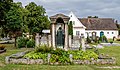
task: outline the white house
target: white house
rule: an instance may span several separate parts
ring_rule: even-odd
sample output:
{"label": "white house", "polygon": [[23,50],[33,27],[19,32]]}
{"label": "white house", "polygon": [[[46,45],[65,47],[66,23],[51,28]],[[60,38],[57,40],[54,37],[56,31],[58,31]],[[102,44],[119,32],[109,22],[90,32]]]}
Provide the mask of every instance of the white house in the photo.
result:
{"label": "white house", "polygon": [[108,38],[118,37],[118,30],[116,25],[114,19],[110,18],[80,18],[76,17],[72,12],[69,14],[70,20],[68,20],[73,22],[73,35],[76,36],[76,35],[79,36],[82,34],[84,34],[85,38],[87,37],[87,34],[89,34],[89,36],[92,36],[92,33],[95,32],[97,37],[98,35],[100,37],[101,34],[103,34]]}

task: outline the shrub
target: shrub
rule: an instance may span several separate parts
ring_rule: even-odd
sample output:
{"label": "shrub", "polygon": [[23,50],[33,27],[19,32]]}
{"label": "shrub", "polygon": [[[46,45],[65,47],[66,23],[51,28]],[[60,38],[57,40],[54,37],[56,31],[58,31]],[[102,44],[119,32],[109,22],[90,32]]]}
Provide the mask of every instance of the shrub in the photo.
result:
{"label": "shrub", "polygon": [[39,45],[41,46],[36,47],[38,46],[35,47],[35,52],[40,52],[49,53],[52,49],[52,47],[48,47],[47,45]]}
{"label": "shrub", "polygon": [[61,49],[55,49],[57,50],[53,50],[51,53],[51,55],[50,62],[53,63],[57,62],[65,64],[63,63],[70,63],[69,54],[68,52]]}
{"label": "shrub", "polygon": [[19,37],[17,40],[17,44],[18,48],[20,48],[25,47],[28,40],[28,39],[23,37]]}
{"label": "shrub", "polygon": [[89,37],[87,35],[87,43],[91,43],[91,41]]}
{"label": "shrub", "polygon": [[113,42],[114,41],[110,41],[111,45]]}
{"label": "shrub", "polygon": [[98,39],[102,42],[108,42],[108,41],[105,35],[102,36]]}
{"label": "shrub", "polygon": [[35,45],[35,41],[33,39],[29,39],[31,40],[27,41],[27,45],[26,43],[27,48],[33,48]]}

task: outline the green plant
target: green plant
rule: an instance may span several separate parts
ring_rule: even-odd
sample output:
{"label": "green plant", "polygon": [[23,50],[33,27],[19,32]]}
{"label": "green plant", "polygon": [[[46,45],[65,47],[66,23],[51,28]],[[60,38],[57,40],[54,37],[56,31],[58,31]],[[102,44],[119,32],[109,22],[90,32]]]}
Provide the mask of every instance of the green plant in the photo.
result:
{"label": "green plant", "polygon": [[71,20],[68,25],[68,34],[72,36],[73,39],[73,24]]}
{"label": "green plant", "polygon": [[35,41],[33,39],[29,39],[31,40],[27,41],[27,45],[26,43],[27,48],[33,48],[35,45]]}
{"label": "green plant", "polygon": [[95,53],[91,51],[69,51],[69,54],[73,54],[73,59],[78,60],[91,60],[91,58],[97,59],[98,57],[99,56]]}
{"label": "green plant", "polygon": [[25,55],[24,57],[26,58],[37,59],[41,58],[42,59],[46,59],[47,58],[47,54],[50,53],[51,54],[50,61],[52,63],[56,63],[56,62],[64,64],[67,63],[71,63],[70,60],[69,55],[72,54],[73,55],[73,59],[76,60],[91,60],[91,58],[96,59],[98,58],[98,55],[95,53],[91,51],[84,51],[86,52],[82,51],[65,51],[61,49],[52,50],[48,50],[48,49],[49,48],[45,49],[45,46],[41,46],[42,48],[36,51],[36,50]]}
{"label": "green plant", "polygon": [[18,48],[20,48],[25,47],[28,40],[28,39],[23,37],[19,37],[17,40],[17,44]]}
{"label": "green plant", "polygon": [[46,45],[39,45],[41,46],[36,46],[35,48],[35,52],[41,52],[48,53],[53,50],[53,48]]}
{"label": "green plant", "polygon": [[108,42],[108,41],[105,35],[102,36],[98,39],[102,42]]}
{"label": "green plant", "polygon": [[91,43],[91,41],[88,35],[87,37],[87,43]]}
{"label": "green plant", "polygon": [[29,53],[24,56],[24,58],[37,59],[46,59],[47,57],[47,53],[43,53],[39,52],[37,53],[33,51]]}
{"label": "green plant", "polygon": [[110,41],[111,45],[113,42],[114,41]]}
{"label": "green plant", "polygon": [[63,64],[66,63],[70,63],[69,54],[68,52],[61,49],[58,49],[51,51],[51,55],[52,53],[50,60],[51,64],[52,63],[58,62]]}

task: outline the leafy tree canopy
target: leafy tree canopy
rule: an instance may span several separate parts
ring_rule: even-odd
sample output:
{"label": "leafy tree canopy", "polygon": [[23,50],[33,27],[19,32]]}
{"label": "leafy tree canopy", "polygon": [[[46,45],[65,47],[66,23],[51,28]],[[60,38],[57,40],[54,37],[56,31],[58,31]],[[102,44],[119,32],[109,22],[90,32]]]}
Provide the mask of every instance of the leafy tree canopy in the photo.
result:
{"label": "leafy tree canopy", "polygon": [[27,23],[28,21],[27,25],[29,29],[29,32],[32,33],[40,32],[44,29],[48,28],[49,27],[49,23],[48,18],[45,14],[46,14],[45,9],[46,8],[43,8],[43,6],[38,5],[40,6],[37,5],[33,2],[30,3],[26,6],[25,7],[29,12],[27,18]]}
{"label": "leafy tree canopy", "polygon": [[20,31],[23,24],[22,14],[23,16],[22,11],[21,3],[20,2],[18,3],[13,3],[12,6],[8,12],[6,17],[7,23],[6,27],[7,27],[8,30],[13,32]]}
{"label": "leafy tree canopy", "polygon": [[8,12],[11,6],[11,3],[14,1],[12,0],[0,0],[0,27],[4,25],[5,23],[6,25],[6,20],[5,20],[7,12]]}
{"label": "leafy tree canopy", "polygon": [[15,48],[16,46],[16,39],[17,37],[21,32],[23,25],[23,14],[22,10],[23,12],[22,7],[22,3],[18,2],[19,3],[12,3],[12,5],[6,16],[7,24],[5,25],[7,30],[8,30],[9,33],[12,33],[13,37],[14,35],[15,41]]}

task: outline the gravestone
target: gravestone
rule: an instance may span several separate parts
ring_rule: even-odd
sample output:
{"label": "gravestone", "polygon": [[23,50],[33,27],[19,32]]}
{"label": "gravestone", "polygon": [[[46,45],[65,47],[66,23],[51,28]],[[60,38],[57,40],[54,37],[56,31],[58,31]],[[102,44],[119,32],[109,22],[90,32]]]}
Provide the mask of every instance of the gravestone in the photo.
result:
{"label": "gravestone", "polygon": [[40,44],[43,45],[48,45],[48,40],[46,36],[42,36],[40,40]]}
{"label": "gravestone", "polygon": [[72,62],[73,60],[73,55],[71,53],[69,56],[70,61]]}
{"label": "gravestone", "polygon": [[104,48],[102,45],[99,44],[95,47],[99,49]]}
{"label": "gravestone", "polygon": [[50,48],[51,46],[51,35],[48,35],[48,44]]}
{"label": "gravestone", "polygon": [[72,37],[73,36],[69,35],[69,47],[73,46],[72,45]]}
{"label": "gravestone", "polygon": [[81,47],[80,46],[80,38],[78,36],[74,36],[73,39],[72,47],[77,48]]}
{"label": "gravestone", "polygon": [[82,51],[85,51],[86,47],[85,49],[85,39],[83,34],[81,34],[81,41]]}
{"label": "gravestone", "polygon": [[50,61],[51,55],[52,54],[48,53],[48,58],[47,58],[48,60],[48,64],[50,64]]}
{"label": "gravestone", "polygon": [[[73,38],[71,42],[72,42],[70,48],[72,50],[79,50],[80,46],[80,40],[79,36],[73,36]],[[69,43],[70,43],[70,42],[69,41]]]}
{"label": "gravestone", "polygon": [[40,43],[40,38],[39,33],[36,33],[35,42],[35,46],[39,46],[40,45],[39,41]]}
{"label": "gravestone", "polygon": [[96,42],[96,38],[98,38],[96,36],[96,32],[92,32],[92,41]]}

